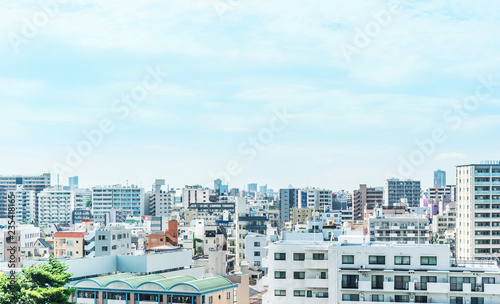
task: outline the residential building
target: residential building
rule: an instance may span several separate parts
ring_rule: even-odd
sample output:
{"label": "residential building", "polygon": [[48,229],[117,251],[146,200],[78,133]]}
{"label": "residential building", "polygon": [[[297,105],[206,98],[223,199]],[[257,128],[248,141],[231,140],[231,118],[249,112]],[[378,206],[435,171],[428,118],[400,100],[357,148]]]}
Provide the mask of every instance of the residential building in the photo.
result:
{"label": "residential building", "polygon": [[74,196],[71,190],[63,190],[59,187],[54,187],[45,189],[38,194],[39,208],[38,221],[41,226],[46,226],[54,223],[68,225],[72,223],[72,212],[74,208]]}
{"label": "residential building", "polygon": [[457,217],[457,213],[456,208],[454,203],[451,203],[446,206],[446,209],[438,214],[433,216],[432,220],[432,228],[433,236],[435,240],[438,244],[450,244],[453,253],[455,249],[454,245],[456,237],[456,229],[457,225],[456,221]]}
{"label": "residential building", "polygon": [[368,233],[370,237],[370,241],[379,242],[396,242],[400,244],[430,244],[431,232],[429,218],[423,215],[407,213],[403,214],[384,214],[381,207],[379,207],[375,209],[375,214],[368,218]]}
{"label": "residential building", "polygon": [[406,180],[401,180],[394,178],[387,180],[384,189],[384,206],[391,207],[399,205],[403,203],[410,207],[417,207],[420,205],[421,193],[421,188],[420,181]]}
{"label": "residential building", "polygon": [[360,184],[359,189],[354,191],[353,198],[353,216],[355,221],[362,220],[364,219],[364,212],[365,208],[368,209],[374,209],[378,205],[383,203],[384,197],[384,191],[382,187],[375,188],[373,187],[369,187],[365,184]]}
{"label": "residential building", "polygon": [[[33,190],[37,194],[46,188],[51,187],[51,177],[50,173],[45,173],[41,175],[16,175],[10,176],[0,175],[0,218],[6,218],[8,213],[7,210],[7,191],[15,191],[18,185],[22,185],[24,190]],[[35,215],[37,221],[38,219],[38,197],[36,197],[35,206]]]}
{"label": "residential building", "polygon": [[147,235],[147,243],[146,245],[147,249],[150,249],[161,246],[178,246],[178,225],[177,221],[168,221],[168,230],[164,231],[156,231],[151,234]]}
{"label": "residential building", "polygon": [[85,256],[84,243],[85,245],[84,237],[86,233],[84,232],[56,232],[54,235],[54,255],[58,258],[62,257],[75,258],[80,258]]}
{"label": "residential building", "polygon": [[332,190],[321,189],[313,188],[307,188],[298,190],[298,208],[320,209],[324,210],[331,209],[332,205]]}
{"label": "residential building", "polygon": [[186,186],[183,190],[183,203],[184,209],[185,209],[189,208],[191,204],[205,203],[209,203],[210,201],[210,189],[206,188],[203,188],[199,185],[195,185],[193,186]]}
{"label": "residential building", "polygon": [[289,188],[287,189],[280,189],[279,204],[280,205],[278,208],[280,211],[280,224],[282,225],[286,222],[290,221],[290,212],[292,208],[298,207],[298,189]]}
{"label": "residential building", "polygon": [[299,208],[291,208],[291,216],[290,220],[292,224],[305,224],[309,221],[313,220],[315,213],[318,217],[324,210],[319,209]]}
{"label": "residential building", "polygon": [[262,259],[267,257],[267,251],[268,239],[267,235],[249,233],[245,239],[245,259],[249,264],[251,266],[258,267],[260,268],[262,264]]}
{"label": "residential building", "polygon": [[34,223],[38,217],[37,213],[35,208],[37,199],[35,190],[26,190],[23,185],[17,185],[16,189],[14,192],[16,205],[15,215],[15,219],[16,223]]}
{"label": "residential building", "polygon": [[[119,185],[107,186],[99,186],[92,188],[92,209],[94,216],[99,215],[109,214],[111,210],[118,210],[124,213],[134,216],[145,215],[144,190],[134,185],[129,186],[125,186]],[[119,223],[123,219],[118,219]]]}
{"label": "residential building", "polygon": [[267,283],[268,291],[262,302],[277,304],[284,303],[364,303],[385,302],[461,304],[466,303],[480,303],[487,304],[500,303],[500,270],[496,263],[472,264],[458,264],[450,258],[450,248],[446,245],[405,245],[386,243],[355,242],[352,238],[339,237],[339,242],[281,241],[269,245],[268,256],[263,262],[268,269]]}
{"label": "residential building", "polygon": [[458,259],[488,259],[500,253],[500,161],[491,162],[486,161],[479,164],[463,165],[457,166],[456,182],[457,186],[457,241],[456,246]]}

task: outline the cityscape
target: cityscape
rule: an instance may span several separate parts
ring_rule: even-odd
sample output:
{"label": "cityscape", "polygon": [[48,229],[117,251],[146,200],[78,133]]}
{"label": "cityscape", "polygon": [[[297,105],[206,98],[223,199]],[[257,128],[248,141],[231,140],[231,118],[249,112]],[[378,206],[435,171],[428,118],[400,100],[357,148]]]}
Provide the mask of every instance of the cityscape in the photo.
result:
{"label": "cityscape", "polygon": [[73,0],[18,0],[0,2],[0,237],[0,304],[363,304],[390,303],[500,304],[500,2],[454,0],[293,1],[289,0]]}

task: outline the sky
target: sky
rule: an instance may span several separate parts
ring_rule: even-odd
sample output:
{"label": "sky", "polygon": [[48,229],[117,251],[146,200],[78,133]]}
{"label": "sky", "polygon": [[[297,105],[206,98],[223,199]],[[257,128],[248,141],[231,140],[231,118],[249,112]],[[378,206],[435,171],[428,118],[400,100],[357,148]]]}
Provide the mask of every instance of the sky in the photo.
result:
{"label": "sky", "polygon": [[388,177],[421,180],[423,187],[433,187],[433,170],[447,170],[449,184],[454,184],[455,165],[499,159],[500,95],[500,1],[409,1],[185,0],[119,1],[99,0],[73,1],[61,0],[1,2],[0,39],[0,175],[52,173],[65,184],[69,176],[79,175],[81,186],[133,183],[149,189],[156,178],[163,178],[172,188],[190,184],[213,185],[213,180],[220,177],[232,187],[244,188],[249,183],[267,184],[274,189],[306,186],[353,191],[361,183],[380,187]]}

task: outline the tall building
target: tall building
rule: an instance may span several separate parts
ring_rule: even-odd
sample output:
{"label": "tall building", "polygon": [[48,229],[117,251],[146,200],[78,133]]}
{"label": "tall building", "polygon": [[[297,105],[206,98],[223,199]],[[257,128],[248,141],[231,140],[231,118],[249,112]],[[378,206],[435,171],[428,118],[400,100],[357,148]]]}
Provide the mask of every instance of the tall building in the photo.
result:
{"label": "tall building", "polygon": [[463,165],[457,166],[456,178],[457,186],[457,250],[456,254],[458,259],[487,259],[500,253],[500,161],[493,162],[486,161],[479,164]]}
{"label": "tall building", "polygon": [[268,191],[268,187],[267,184],[259,187],[260,189],[259,193],[260,192],[262,194],[266,195]]}
{"label": "tall building", "polygon": [[[34,190],[36,194],[47,188],[51,186],[51,173],[45,173],[41,175],[22,175],[4,176],[0,176],[0,218],[4,218],[7,217],[7,191],[12,191],[16,190],[18,185],[23,185],[25,190]],[[38,219],[38,198],[36,198],[35,203],[35,215],[37,221]]]}
{"label": "tall building", "polygon": [[74,209],[74,196],[72,191],[64,190],[60,187],[55,187],[53,188],[48,188],[42,191],[38,194],[39,206],[38,222],[42,227],[50,224],[72,224],[72,212]]}
{"label": "tall building", "polygon": [[69,189],[73,191],[79,188],[78,176],[73,176],[75,177],[69,177]]}
{"label": "tall building", "polygon": [[446,172],[441,170],[438,170],[434,172],[434,187],[439,188],[444,188],[446,185]]}
{"label": "tall building", "polygon": [[221,179],[217,179],[215,180],[214,181],[214,189],[216,193],[216,194],[220,194],[221,193],[220,191],[222,183],[222,180]]}
{"label": "tall building", "polygon": [[258,189],[257,183],[252,183],[248,184],[248,192],[251,193],[255,193],[259,190]]}
{"label": "tall building", "polygon": [[298,190],[298,208],[319,209],[326,210],[331,209],[332,205],[332,198],[333,200],[332,190],[321,189],[313,188],[307,188]]}
{"label": "tall building", "polygon": [[360,184],[360,188],[354,191],[353,204],[353,214],[354,220],[363,220],[364,216],[364,209],[374,209],[378,205],[383,203],[384,197],[384,191],[382,187],[375,188],[369,187],[365,184]]}
{"label": "tall building", "polygon": [[26,190],[23,185],[18,185],[14,193],[15,197],[16,205],[15,215],[16,223],[33,223],[38,217],[35,211],[35,204],[37,199],[36,194],[34,190]]}
{"label": "tall building", "polygon": [[145,210],[144,197],[144,190],[134,185],[129,186],[115,185],[113,186],[99,186],[92,188],[92,209],[94,215],[103,215],[108,213],[112,210],[118,210],[136,216],[144,215]]}
{"label": "tall building", "polygon": [[210,191],[208,188],[204,188],[199,185],[196,185],[192,186],[186,186],[183,190],[183,204],[185,209],[186,209],[192,204],[205,203],[209,203],[210,201]]}
{"label": "tall building", "polygon": [[281,225],[286,222],[290,221],[290,212],[292,208],[297,207],[298,201],[298,190],[296,189],[291,188],[287,189],[280,189],[280,221]]}
{"label": "tall building", "polygon": [[387,207],[391,207],[396,206],[402,202],[406,203],[410,207],[417,207],[420,205],[421,193],[421,185],[420,181],[406,180],[401,180],[395,178],[387,180],[384,189],[384,205]]}

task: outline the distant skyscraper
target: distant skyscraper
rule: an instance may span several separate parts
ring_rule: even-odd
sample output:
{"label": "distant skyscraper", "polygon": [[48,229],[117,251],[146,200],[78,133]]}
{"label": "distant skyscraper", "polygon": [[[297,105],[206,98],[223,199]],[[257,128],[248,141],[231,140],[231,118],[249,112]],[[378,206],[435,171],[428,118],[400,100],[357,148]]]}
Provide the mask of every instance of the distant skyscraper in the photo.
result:
{"label": "distant skyscraper", "polygon": [[252,193],[256,193],[258,188],[256,183],[250,183],[252,184],[248,184],[248,192]]}
{"label": "distant skyscraper", "polygon": [[79,185],[77,184],[79,184],[78,180],[78,176],[73,176],[75,177],[69,177],[69,190],[73,190],[71,191],[78,189]]}
{"label": "distant skyscraper", "polygon": [[216,194],[220,194],[221,193],[220,188],[221,190],[222,181],[221,179],[217,179],[215,180],[214,181],[214,189],[216,193]]}
{"label": "distant skyscraper", "polygon": [[267,194],[267,189],[268,191],[267,187],[267,184],[263,186],[260,186],[260,193],[265,194]]}
{"label": "distant skyscraper", "polygon": [[446,172],[441,170],[438,170],[434,172],[434,187],[437,188],[444,188],[446,185]]}
{"label": "distant skyscraper", "polygon": [[298,202],[298,190],[296,189],[281,189],[280,192],[280,222],[281,226],[284,222],[290,221],[290,212],[291,208],[293,208],[297,206]]}

